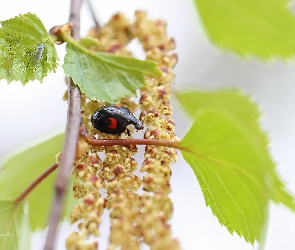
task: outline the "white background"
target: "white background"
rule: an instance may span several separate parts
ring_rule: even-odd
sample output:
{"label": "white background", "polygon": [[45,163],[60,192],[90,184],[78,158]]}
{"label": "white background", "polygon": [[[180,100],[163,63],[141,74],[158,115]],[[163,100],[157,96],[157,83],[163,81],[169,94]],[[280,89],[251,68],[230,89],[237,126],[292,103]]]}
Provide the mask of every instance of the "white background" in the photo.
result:
{"label": "white background", "polygon": [[[177,75],[176,86],[189,85],[204,87],[236,86],[253,95],[254,100],[259,102],[264,113],[263,126],[270,133],[271,141],[271,151],[278,164],[279,171],[288,184],[289,189],[295,191],[295,172],[294,168],[295,158],[294,150],[295,146],[295,121],[294,117],[295,97],[295,66],[294,62],[283,63],[273,62],[265,64],[252,58],[243,61],[237,56],[230,53],[222,52],[212,45],[206,36],[194,7],[193,2],[189,0],[151,0],[147,1],[139,0],[95,1],[99,19],[102,23],[106,22],[112,13],[119,11],[123,11],[131,17],[135,9],[141,8],[149,11],[150,16],[168,21],[168,32],[176,39],[179,62],[175,70]],[[0,159],[8,152],[32,140],[57,130],[64,130],[66,119],[66,104],[61,98],[66,89],[62,70],[58,69],[57,74],[51,74],[42,84],[31,82],[24,87],[19,83],[13,82],[8,87],[5,81],[0,81]],[[212,216],[211,210],[205,206],[201,191],[192,171],[185,161],[181,160],[173,166],[172,185],[173,191],[171,197],[174,202],[174,216],[171,222],[174,234],[181,241],[183,249],[249,250],[254,248],[236,235],[232,236],[228,233],[225,227],[220,226],[216,218]],[[69,1],[11,0],[2,2],[0,10],[0,20],[5,20],[21,13],[32,12],[37,14],[42,20],[47,28],[67,22],[69,14]],[[271,205],[268,237],[265,250],[275,250],[279,249],[290,250],[295,249],[295,215],[283,206]],[[183,114],[175,107],[175,118],[177,122],[177,133],[181,138],[189,124]],[[102,238],[99,243],[101,249],[106,249],[108,232],[107,215],[103,217],[105,223],[102,227]],[[91,21],[88,15],[88,10],[84,6],[82,17],[82,35],[86,33]],[[69,226],[64,225],[58,242],[58,249],[64,249],[64,241],[69,232]],[[34,235],[34,249],[41,249],[43,235]],[[63,59],[64,51],[64,46],[59,46],[59,56]]]}

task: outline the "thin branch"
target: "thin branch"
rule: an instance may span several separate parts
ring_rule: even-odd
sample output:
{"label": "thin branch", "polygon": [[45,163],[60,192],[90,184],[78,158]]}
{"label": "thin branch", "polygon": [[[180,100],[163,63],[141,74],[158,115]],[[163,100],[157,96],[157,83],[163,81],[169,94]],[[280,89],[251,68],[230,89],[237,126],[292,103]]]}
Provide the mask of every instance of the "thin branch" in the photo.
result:
{"label": "thin branch", "polygon": [[39,176],[23,191],[14,201],[17,203],[18,203],[24,200],[31,191],[39,184],[48,176],[59,166],[57,165],[59,164],[55,163],[52,165],[47,169]]}
{"label": "thin branch", "polygon": [[86,137],[86,141],[89,145],[98,146],[104,146],[123,145],[151,145],[169,147],[177,149],[182,150],[188,151],[189,150],[178,142],[164,140],[150,139],[94,139]]}
{"label": "thin branch", "polygon": [[[81,111],[80,107],[81,101],[79,89],[73,83],[72,79],[69,79],[68,88],[69,95],[68,104],[68,112],[67,125],[65,135],[65,141],[62,153],[59,170],[55,185],[55,197],[51,209],[49,220],[49,226],[46,240],[44,250],[50,250],[54,249],[56,232],[58,224],[60,220],[66,191],[69,182],[70,172],[74,162],[79,133],[79,129],[81,121]],[[70,15],[69,22],[74,25],[72,32],[72,36],[76,39],[80,39],[80,11],[83,1],[84,0],[72,0],[71,5],[71,10]]]}
{"label": "thin branch", "polygon": [[98,31],[99,30],[101,26],[98,21],[94,10],[93,5],[91,1],[92,0],[87,0],[87,4],[90,11],[91,17],[92,15],[93,22],[95,23],[95,27]]}
{"label": "thin branch", "polygon": [[72,31],[72,36],[76,39],[80,39],[80,12],[82,4],[84,0],[72,0],[71,3],[71,9],[70,13],[69,22],[70,23],[74,25],[74,27]]}

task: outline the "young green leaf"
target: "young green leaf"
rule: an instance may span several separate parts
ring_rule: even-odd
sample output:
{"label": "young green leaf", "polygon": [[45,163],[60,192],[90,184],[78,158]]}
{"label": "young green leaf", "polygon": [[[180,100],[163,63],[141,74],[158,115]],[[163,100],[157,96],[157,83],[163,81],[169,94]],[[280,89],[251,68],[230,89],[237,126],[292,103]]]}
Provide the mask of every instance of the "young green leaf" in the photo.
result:
{"label": "young green leaf", "polygon": [[87,49],[72,38],[67,37],[67,41],[66,54],[63,67],[66,75],[71,77],[75,83],[79,86],[80,90],[88,97],[93,100],[101,100],[111,102],[117,102],[121,97],[134,95],[136,90],[144,85],[144,75],[157,76],[161,74],[155,63],[151,61],[146,61],[128,57],[122,57],[100,52],[94,52]]}
{"label": "young green leaf", "polygon": [[219,110],[221,112],[226,112],[233,116],[243,124],[244,124],[244,131],[253,142],[258,152],[260,152],[260,157],[264,163],[261,167],[267,166],[267,171],[272,171],[271,175],[273,176],[273,182],[270,186],[271,192],[270,192],[272,200],[277,203],[282,203],[291,209],[295,211],[295,205],[293,196],[288,193],[285,189],[285,185],[283,181],[281,181],[275,169],[275,165],[269,154],[268,147],[269,141],[267,135],[260,127],[259,121],[260,113],[258,105],[251,101],[251,98],[237,89],[224,90],[220,91],[197,91],[194,89],[188,89],[177,93],[177,98],[190,116],[195,116],[196,112],[207,108]]}
{"label": "young green leaf", "polygon": [[[64,135],[60,134],[27,149],[13,156],[2,165],[0,169],[0,200],[13,200],[34,180],[45,170],[55,162],[55,155],[61,150],[64,138]],[[32,229],[43,228],[47,225],[50,206],[54,195],[54,181],[57,175],[56,171],[43,180],[28,196],[27,199],[29,207],[29,217]],[[73,195],[69,192],[66,203],[66,207],[64,212],[64,216],[69,216],[71,210],[75,202]]]}
{"label": "young green leaf", "polygon": [[18,250],[21,249],[31,249],[31,232],[29,223],[28,218],[28,208],[27,204],[16,204],[12,201],[0,200],[0,249]]}
{"label": "young green leaf", "polygon": [[279,1],[275,0],[264,1],[260,0],[222,0],[195,0],[201,17],[210,39],[218,45],[226,49],[232,50],[244,56],[251,54],[267,59],[273,56],[280,56],[285,58],[289,58],[293,56],[295,52],[295,45],[294,41],[295,29],[295,16],[288,10],[287,6],[288,0],[283,0]]}
{"label": "young green leaf", "polygon": [[14,80],[16,81],[20,81],[24,84],[29,81],[38,80],[42,82],[44,77],[50,72],[55,70],[57,66],[57,53],[53,42],[50,35],[49,35],[40,19],[34,14],[28,13],[5,21],[1,21],[0,36],[0,79],[6,79],[8,83]]}

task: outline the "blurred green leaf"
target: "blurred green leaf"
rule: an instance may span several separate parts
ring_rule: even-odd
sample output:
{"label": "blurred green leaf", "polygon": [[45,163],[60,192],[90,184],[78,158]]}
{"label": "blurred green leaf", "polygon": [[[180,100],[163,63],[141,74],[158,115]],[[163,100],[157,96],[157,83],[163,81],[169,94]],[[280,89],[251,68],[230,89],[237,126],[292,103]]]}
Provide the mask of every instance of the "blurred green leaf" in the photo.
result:
{"label": "blurred green leaf", "polygon": [[106,53],[90,51],[68,36],[67,41],[66,54],[63,67],[67,76],[70,76],[84,94],[92,100],[101,100],[113,103],[118,101],[121,97],[135,95],[136,90],[144,86],[145,84],[144,77],[145,75],[156,76],[162,75],[155,62],[136,59],[129,57],[121,57]]}
{"label": "blurred green leaf", "polygon": [[[61,151],[64,139],[64,134],[60,134],[27,149],[13,156],[1,166],[0,171],[0,196],[0,200],[13,200],[34,180],[44,171],[54,163],[55,163],[55,155]],[[29,217],[32,229],[43,228],[48,224],[48,215],[54,195],[54,182],[56,177],[57,171],[55,171],[44,180],[28,195],[27,199],[29,207]],[[72,208],[75,203],[71,189],[71,185],[67,196],[66,205],[63,216],[67,216],[68,217]],[[73,184],[73,179],[71,184]]]}
{"label": "blurred green leaf", "polygon": [[31,80],[38,80],[42,82],[44,77],[50,72],[56,70],[58,56],[54,44],[40,19],[34,14],[29,13],[1,22],[0,35],[0,79],[6,79],[8,83],[14,80],[16,81],[20,81],[24,84]]}
{"label": "blurred green leaf", "polygon": [[7,250],[31,249],[31,232],[29,223],[28,218],[28,208],[27,204],[16,204],[12,201],[8,201],[0,200],[0,249]]}
{"label": "blurred green leaf", "polygon": [[79,44],[85,47],[86,48],[88,48],[92,46],[98,46],[99,44],[99,43],[98,39],[88,36],[88,37],[81,38],[79,41]]}
{"label": "blurred green leaf", "polygon": [[285,58],[289,58],[293,56],[295,52],[295,45],[294,41],[295,31],[295,18],[288,9],[287,5],[289,1],[285,0],[222,0],[195,0],[199,12],[204,25],[211,40],[223,48],[232,50],[244,56],[249,55],[255,55],[267,59],[273,56],[280,56]]}

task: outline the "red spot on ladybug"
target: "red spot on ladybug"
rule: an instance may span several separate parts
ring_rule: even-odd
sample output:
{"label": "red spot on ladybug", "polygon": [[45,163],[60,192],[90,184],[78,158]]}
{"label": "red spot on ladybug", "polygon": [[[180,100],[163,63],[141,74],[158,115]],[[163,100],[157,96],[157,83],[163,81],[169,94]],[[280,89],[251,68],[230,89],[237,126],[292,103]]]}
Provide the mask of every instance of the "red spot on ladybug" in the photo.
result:
{"label": "red spot on ladybug", "polygon": [[111,104],[102,107],[95,111],[91,117],[91,121],[94,127],[98,130],[103,133],[112,134],[116,134],[118,135],[126,131],[126,126],[130,124],[133,124],[137,130],[142,130],[144,126],[143,125],[143,124],[137,117],[132,114],[128,108],[118,105]]}
{"label": "red spot on ladybug", "polygon": [[108,128],[115,129],[117,128],[117,124],[118,124],[116,119],[112,117],[107,118],[111,121],[111,123],[108,127]]}

